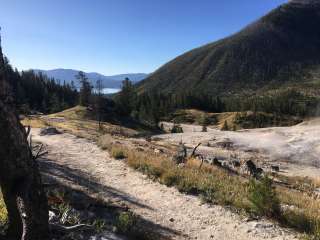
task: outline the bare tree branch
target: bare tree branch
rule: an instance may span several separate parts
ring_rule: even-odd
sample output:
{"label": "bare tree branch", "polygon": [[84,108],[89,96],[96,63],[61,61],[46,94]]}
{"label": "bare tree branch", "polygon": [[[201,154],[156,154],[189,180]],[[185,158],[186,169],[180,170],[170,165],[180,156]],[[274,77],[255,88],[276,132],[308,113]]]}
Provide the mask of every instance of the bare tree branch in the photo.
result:
{"label": "bare tree branch", "polygon": [[193,150],[191,156],[192,157],[194,157],[197,149],[202,143],[200,142]]}

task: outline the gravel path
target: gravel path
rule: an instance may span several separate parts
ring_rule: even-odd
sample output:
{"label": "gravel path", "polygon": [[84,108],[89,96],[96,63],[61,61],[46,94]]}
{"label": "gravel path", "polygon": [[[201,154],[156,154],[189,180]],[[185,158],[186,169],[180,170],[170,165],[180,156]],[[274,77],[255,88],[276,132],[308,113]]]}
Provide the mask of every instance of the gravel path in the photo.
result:
{"label": "gravel path", "polygon": [[271,239],[297,239],[297,235],[272,223],[263,220],[247,222],[234,213],[219,206],[211,206],[207,204],[203,204],[199,198],[179,193],[176,189],[170,188],[150,180],[145,176],[127,167],[124,162],[115,160],[109,157],[107,153],[101,150],[93,143],[85,139],[78,138],[69,134],[65,134],[50,136],[39,136],[39,129],[33,130],[33,139],[48,145],[49,155],[44,164],[44,174],[49,174],[57,178],[58,180],[69,181],[74,184],[87,185],[90,189],[100,193],[103,197],[122,202],[129,206],[135,213],[143,217],[147,220],[155,224],[173,239],[214,239],[221,240],[226,239],[230,240]]}

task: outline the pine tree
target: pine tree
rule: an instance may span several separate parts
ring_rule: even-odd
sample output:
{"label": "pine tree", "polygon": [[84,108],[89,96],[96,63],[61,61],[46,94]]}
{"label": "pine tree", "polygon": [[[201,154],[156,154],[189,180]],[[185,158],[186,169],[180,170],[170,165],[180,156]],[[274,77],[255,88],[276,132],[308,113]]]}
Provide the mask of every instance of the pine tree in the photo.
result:
{"label": "pine tree", "polygon": [[76,77],[79,81],[81,85],[80,89],[80,93],[79,104],[82,106],[89,106],[91,96],[92,92],[92,87],[85,73],[81,71],[79,71],[79,72],[76,76]]}
{"label": "pine tree", "polygon": [[228,131],[229,129],[229,127],[227,122],[225,119],[224,124],[221,129],[223,131]]}
{"label": "pine tree", "polygon": [[99,129],[100,131],[101,129],[102,113],[103,95],[103,88],[102,81],[100,78],[96,83],[96,88],[95,105],[95,109],[97,114],[97,118]]}
{"label": "pine tree", "polygon": [[137,95],[135,91],[135,88],[132,83],[127,77],[122,83],[122,89],[120,93],[117,96],[115,100],[116,101],[117,109],[118,113],[124,116],[130,116],[132,112],[136,107],[137,99]]}

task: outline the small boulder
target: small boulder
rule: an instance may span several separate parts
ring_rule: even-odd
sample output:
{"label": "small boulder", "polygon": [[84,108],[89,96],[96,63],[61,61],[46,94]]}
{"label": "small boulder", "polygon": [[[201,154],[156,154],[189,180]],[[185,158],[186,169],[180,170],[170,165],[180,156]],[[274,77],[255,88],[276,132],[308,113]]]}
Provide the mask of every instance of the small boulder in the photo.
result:
{"label": "small boulder", "polygon": [[271,165],[271,170],[274,172],[279,172],[280,171],[280,167],[278,166],[273,165],[272,167]]}
{"label": "small boulder", "polygon": [[215,157],[213,160],[212,165],[219,166],[217,167],[222,167],[222,163]]}
{"label": "small boulder", "polygon": [[49,211],[49,222],[52,223],[58,222],[59,220],[58,216],[52,211]]}
{"label": "small boulder", "polygon": [[238,168],[242,165],[241,164],[240,161],[236,160],[233,160],[232,163],[233,167]]}
{"label": "small boulder", "polygon": [[50,135],[54,135],[61,134],[60,130],[59,132],[55,127],[45,127],[47,128],[42,128],[40,131],[40,136]]}

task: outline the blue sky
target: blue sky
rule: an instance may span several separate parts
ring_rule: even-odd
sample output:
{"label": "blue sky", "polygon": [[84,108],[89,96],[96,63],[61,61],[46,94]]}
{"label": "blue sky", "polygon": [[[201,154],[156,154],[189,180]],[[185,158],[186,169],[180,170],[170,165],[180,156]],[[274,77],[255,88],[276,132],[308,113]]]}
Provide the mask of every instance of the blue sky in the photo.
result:
{"label": "blue sky", "polygon": [[171,59],[185,52],[194,48],[232,34],[287,0],[144,0],[5,0],[0,0],[1,13],[0,22],[2,29],[3,47],[13,66],[20,70],[34,68],[42,69],[69,68],[101,73],[109,75],[121,73],[144,72],[152,72]]}

